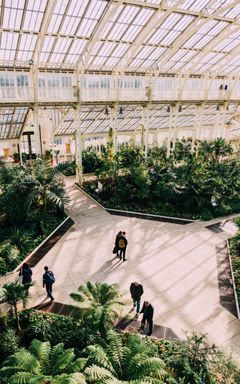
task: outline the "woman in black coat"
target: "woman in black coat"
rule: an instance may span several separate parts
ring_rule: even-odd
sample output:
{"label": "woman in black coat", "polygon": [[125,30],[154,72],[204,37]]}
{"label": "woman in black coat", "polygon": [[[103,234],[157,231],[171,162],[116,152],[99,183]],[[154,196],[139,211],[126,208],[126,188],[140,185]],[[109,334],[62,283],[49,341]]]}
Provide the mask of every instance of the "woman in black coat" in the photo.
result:
{"label": "woman in black coat", "polygon": [[28,284],[32,282],[32,271],[30,267],[29,267],[27,263],[24,263],[19,273],[19,276],[22,276],[22,283],[23,285]]}

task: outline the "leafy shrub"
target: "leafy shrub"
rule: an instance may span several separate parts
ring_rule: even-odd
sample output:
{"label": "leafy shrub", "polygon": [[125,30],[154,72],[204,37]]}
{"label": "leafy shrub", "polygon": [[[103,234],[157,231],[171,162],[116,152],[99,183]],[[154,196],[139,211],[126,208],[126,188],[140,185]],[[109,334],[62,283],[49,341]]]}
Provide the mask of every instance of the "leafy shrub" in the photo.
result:
{"label": "leafy shrub", "polygon": [[75,175],[76,171],[76,166],[75,161],[71,161],[73,162],[63,162],[58,164],[56,168],[59,172],[61,172],[66,176],[71,176]]}
{"label": "leafy shrub", "polygon": [[1,334],[0,335],[0,362],[2,362],[10,355],[14,353],[18,350],[20,342],[19,336],[17,336],[15,330],[9,328],[6,330]]}
{"label": "leafy shrub", "polygon": [[94,151],[90,149],[91,150],[84,150],[82,153],[82,158],[83,172],[86,173],[91,173],[95,172],[102,166],[103,162],[103,161]]}
{"label": "leafy shrub", "polygon": [[[17,247],[8,242],[3,244],[0,247],[0,261],[1,259],[4,261],[8,271],[11,270],[13,270],[18,265],[19,261],[19,253],[20,253]],[[4,263],[2,263],[2,267],[4,270]]]}
{"label": "leafy shrub", "polygon": [[53,345],[60,343],[64,343],[66,348],[75,348],[76,353],[80,353],[80,351],[88,345],[92,340],[92,332],[90,328],[86,328],[84,324],[72,318],[48,313],[43,313],[38,311],[30,310],[25,310],[20,315],[21,323],[25,324],[25,327],[28,323],[28,330],[27,334],[25,338],[25,342],[29,343],[36,338],[42,341],[49,341]]}

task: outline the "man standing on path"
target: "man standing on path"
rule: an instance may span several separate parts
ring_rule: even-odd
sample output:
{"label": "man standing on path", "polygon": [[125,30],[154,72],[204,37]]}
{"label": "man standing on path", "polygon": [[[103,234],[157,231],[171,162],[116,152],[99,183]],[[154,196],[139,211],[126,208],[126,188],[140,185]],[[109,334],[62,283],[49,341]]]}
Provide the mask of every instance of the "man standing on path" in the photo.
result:
{"label": "man standing on path", "polygon": [[46,265],[44,268],[45,271],[43,275],[43,287],[47,286],[46,287],[46,289],[48,297],[50,297],[51,301],[55,300],[54,299],[54,297],[52,295],[52,286],[55,281],[55,278],[53,272],[48,270],[50,269]]}
{"label": "man standing on path", "polygon": [[154,309],[150,303],[146,301],[145,300],[142,309],[140,313],[143,313],[143,317],[141,322],[141,326],[139,329],[139,331],[143,331],[145,326],[145,321],[146,323],[146,320],[149,325],[149,329],[147,335],[150,336],[152,335],[153,323],[153,317]]}
{"label": "man standing on path", "polygon": [[126,250],[126,249],[128,242],[126,238],[126,232],[122,232],[122,234],[123,235],[119,236],[118,241],[119,257],[121,261],[122,258],[123,260],[124,261],[128,260],[125,258]]}
{"label": "man standing on path", "polygon": [[140,310],[140,305],[141,297],[144,291],[142,285],[136,281],[132,283],[131,283],[130,287],[130,291],[133,302],[133,308],[137,307],[136,308],[136,313],[139,314]]}

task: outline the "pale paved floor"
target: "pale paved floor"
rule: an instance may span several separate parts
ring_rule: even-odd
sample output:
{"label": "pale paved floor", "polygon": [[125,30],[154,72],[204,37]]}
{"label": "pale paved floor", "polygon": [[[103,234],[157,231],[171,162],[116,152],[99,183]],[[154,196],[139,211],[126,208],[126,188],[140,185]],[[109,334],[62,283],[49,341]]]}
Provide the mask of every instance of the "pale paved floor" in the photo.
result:
{"label": "pale paved floor", "polygon": [[[48,265],[54,272],[56,279],[54,286],[54,294],[55,300],[65,303],[72,302],[68,294],[76,291],[77,287],[88,280],[119,283],[120,289],[126,291],[126,297],[130,297],[128,292],[131,281],[137,280],[144,285],[144,298],[152,303],[155,309],[155,315],[154,320],[156,324],[169,327],[182,338],[185,331],[194,331],[208,334],[209,341],[229,350],[240,359],[240,322],[220,305],[218,288],[216,255],[215,246],[227,238],[226,232],[217,235],[206,229],[204,223],[197,222],[183,226],[179,225],[110,215],[84,195],[73,184],[74,178],[67,178],[66,187],[71,200],[68,212],[75,222],[73,226],[40,262],[33,270],[35,285],[31,290],[32,294],[31,305],[40,303],[45,297],[45,292],[40,284],[44,265]],[[117,260],[112,253],[115,236],[119,230],[126,230],[129,243],[127,251],[127,262],[122,263]]]}

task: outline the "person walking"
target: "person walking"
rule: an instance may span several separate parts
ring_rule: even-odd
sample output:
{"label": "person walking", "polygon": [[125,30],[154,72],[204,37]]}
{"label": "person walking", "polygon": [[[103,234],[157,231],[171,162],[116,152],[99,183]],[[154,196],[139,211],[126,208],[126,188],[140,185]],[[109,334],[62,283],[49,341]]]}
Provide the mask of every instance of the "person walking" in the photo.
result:
{"label": "person walking", "polygon": [[126,250],[128,242],[126,238],[126,232],[123,231],[121,236],[119,236],[118,241],[119,257],[121,261],[122,258],[124,262],[125,261],[128,260],[125,258],[126,252]]}
{"label": "person walking", "polygon": [[48,297],[50,297],[51,301],[55,300],[54,299],[54,297],[52,295],[52,286],[55,281],[55,278],[53,272],[49,270],[48,266],[45,266],[44,269],[45,271],[43,275],[43,287],[46,287],[46,289]]}
{"label": "person walking", "polygon": [[120,251],[118,245],[119,238],[122,236],[122,231],[119,231],[117,235],[116,236],[115,240],[114,253],[116,253],[117,257],[119,257],[119,253]]}
{"label": "person walking", "polygon": [[130,288],[130,292],[133,302],[133,306],[134,310],[136,307],[136,314],[139,314],[140,310],[140,307],[141,297],[144,291],[142,285],[136,281],[132,283],[131,282]]}
{"label": "person walking", "polygon": [[21,270],[20,268],[19,276],[22,276],[22,283],[23,285],[30,284],[31,284],[32,280],[32,271],[28,264],[27,263],[23,263]]}
{"label": "person walking", "polygon": [[152,305],[147,301],[144,301],[142,309],[140,313],[143,313],[143,317],[141,323],[141,327],[140,325],[139,331],[143,331],[145,326],[146,320],[150,328],[149,329],[147,335],[150,336],[152,335],[153,323],[153,317],[154,309]]}

